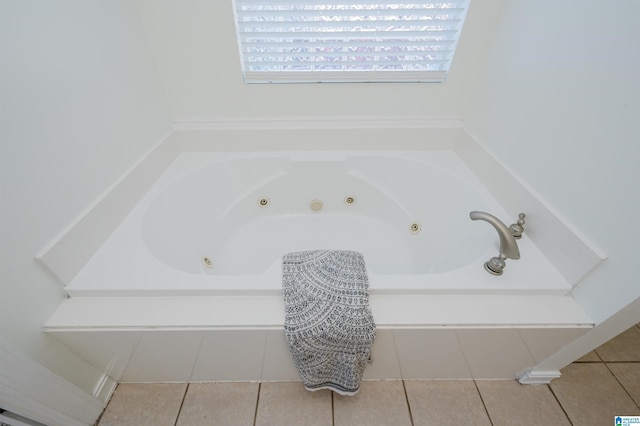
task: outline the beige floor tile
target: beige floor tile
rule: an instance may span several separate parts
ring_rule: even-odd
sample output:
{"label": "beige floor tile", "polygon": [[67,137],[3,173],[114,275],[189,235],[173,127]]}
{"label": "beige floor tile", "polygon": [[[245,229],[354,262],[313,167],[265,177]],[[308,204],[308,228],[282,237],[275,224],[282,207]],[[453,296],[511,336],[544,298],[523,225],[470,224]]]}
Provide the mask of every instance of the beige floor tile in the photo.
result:
{"label": "beige floor tile", "polygon": [[522,385],[514,381],[477,381],[478,388],[494,426],[522,424],[520,425],[534,426],[571,425],[569,421],[547,385]]}
{"label": "beige floor tile", "polygon": [[588,363],[574,363],[562,370],[562,377],[552,382],[550,386],[574,425],[587,426],[596,426],[612,424],[615,415],[639,415],[640,411],[634,403],[604,364]]}
{"label": "beige floor tile", "polygon": [[99,422],[99,426],[160,426],[164,425],[173,426],[179,413],[187,385],[179,383],[175,384],[120,384],[117,388]]}
{"label": "beige floor tile", "polygon": [[258,396],[258,383],[194,383],[189,385],[176,426],[232,425],[252,425],[254,421],[256,403]]}
{"label": "beige floor tile", "polygon": [[574,362],[602,362],[600,358],[595,351],[591,351]]}
{"label": "beige floor tile", "polygon": [[461,425],[465,424],[477,426],[490,425],[490,422],[479,394],[473,381],[469,380],[443,381],[425,380],[423,381],[405,381],[405,385],[414,425]]}
{"label": "beige floor tile", "polygon": [[353,397],[339,395],[334,393],[334,426],[387,425],[401,426],[411,424],[411,420],[402,381],[368,381],[362,383],[359,393]]}
{"label": "beige floor tile", "polygon": [[603,361],[640,361],[640,328],[634,326],[609,341],[596,349],[596,351]]}
{"label": "beige floor tile", "polygon": [[262,426],[279,425],[277,426],[296,425],[332,425],[332,396],[330,390],[322,390],[311,392],[306,390],[301,382],[285,382],[273,383],[262,383],[256,416],[256,426]]}
{"label": "beige floor tile", "polygon": [[640,405],[640,363],[614,363],[612,364],[608,364],[609,369],[613,372],[614,375],[634,400],[639,407]]}

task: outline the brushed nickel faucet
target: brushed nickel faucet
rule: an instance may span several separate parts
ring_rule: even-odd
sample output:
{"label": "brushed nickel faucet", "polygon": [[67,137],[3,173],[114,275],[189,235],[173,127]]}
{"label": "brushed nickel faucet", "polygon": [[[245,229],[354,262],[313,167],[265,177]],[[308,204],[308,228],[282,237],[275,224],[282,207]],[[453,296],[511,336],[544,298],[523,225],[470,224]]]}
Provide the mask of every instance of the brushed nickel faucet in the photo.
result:
{"label": "brushed nickel faucet", "polygon": [[498,256],[492,258],[484,264],[485,270],[494,275],[502,275],[503,270],[506,265],[505,261],[507,258],[512,259],[519,259],[520,255],[516,239],[521,237],[523,229],[525,213],[520,213],[518,222],[512,225],[508,228],[500,219],[488,213],[480,211],[471,211],[470,216],[471,220],[482,220],[487,222],[495,228],[498,234],[500,242],[500,247]]}

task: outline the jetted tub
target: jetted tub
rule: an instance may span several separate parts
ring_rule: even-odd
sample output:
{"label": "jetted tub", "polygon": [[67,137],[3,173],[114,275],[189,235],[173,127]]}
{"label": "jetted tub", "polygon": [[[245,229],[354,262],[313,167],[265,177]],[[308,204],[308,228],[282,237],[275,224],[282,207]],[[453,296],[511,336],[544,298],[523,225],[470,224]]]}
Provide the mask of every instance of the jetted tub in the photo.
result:
{"label": "jetted tub", "polygon": [[571,287],[525,234],[519,242],[521,260],[508,260],[503,277],[492,276],[484,270],[483,263],[498,253],[498,234],[487,222],[469,220],[469,211],[482,210],[499,217],[508,225],[516,220],[500,206],[459,157],[452,151],[386,152],[346,152],[184,153],[177,158],[118,228],[66,288],[71,296],[167,295],[260,294],[280,292],[281,255],[295,251],[321,249],[356,250],[364,254],[368,269],[371,293],[498,294],[566,294]]}

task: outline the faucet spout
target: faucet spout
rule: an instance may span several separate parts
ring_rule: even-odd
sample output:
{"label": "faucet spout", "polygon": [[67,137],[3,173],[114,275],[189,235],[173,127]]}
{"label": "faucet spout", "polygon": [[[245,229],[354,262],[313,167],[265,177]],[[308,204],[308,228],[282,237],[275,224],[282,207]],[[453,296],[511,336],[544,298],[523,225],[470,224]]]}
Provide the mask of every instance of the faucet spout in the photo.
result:
{"label": "faucet spout", "polygon": [[487,222],[495,228],[498,234],[500,242],[500,252],[499,257],[503,259],[509,258],[512,259],[519,259],[520,255],[516,240],[506,225],[498,218],[488,213],[480,211],[471,211],[470,216],[471,220],[482,220]]}

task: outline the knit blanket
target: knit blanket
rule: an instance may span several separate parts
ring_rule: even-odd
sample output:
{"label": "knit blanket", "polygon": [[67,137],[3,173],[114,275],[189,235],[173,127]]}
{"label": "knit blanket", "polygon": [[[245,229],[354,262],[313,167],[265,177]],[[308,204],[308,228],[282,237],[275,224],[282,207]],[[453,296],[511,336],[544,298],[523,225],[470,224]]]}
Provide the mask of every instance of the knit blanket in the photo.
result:
{"label": "knit blanket", "polygon": [[375,324],[369,307],[368,294],[368,279],[363,254],[351,251],[316,250],[285,254],[283,258],[283,291],[285,306],[285,336],[295,365],[306,389],[310,391],[329,389],[343,395],[353,395],[358,392],[365,368],[370,357],[371,349],[375,336]]}

